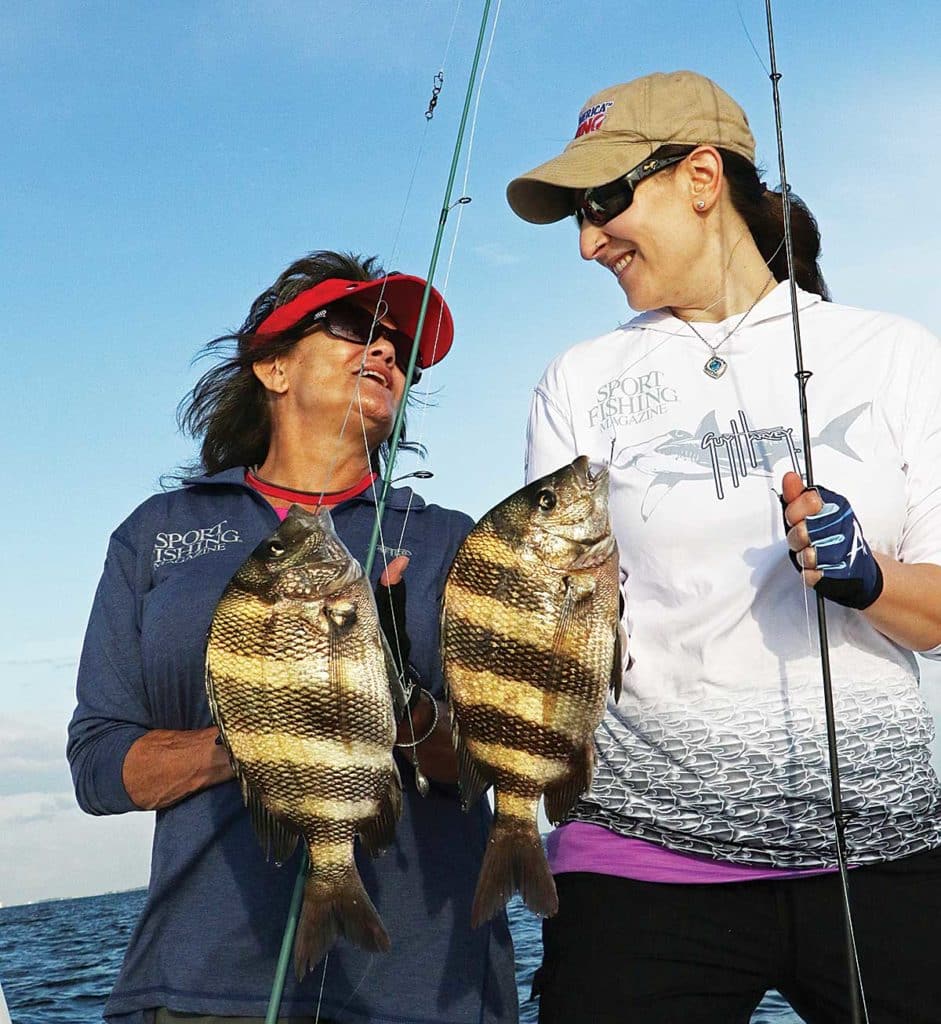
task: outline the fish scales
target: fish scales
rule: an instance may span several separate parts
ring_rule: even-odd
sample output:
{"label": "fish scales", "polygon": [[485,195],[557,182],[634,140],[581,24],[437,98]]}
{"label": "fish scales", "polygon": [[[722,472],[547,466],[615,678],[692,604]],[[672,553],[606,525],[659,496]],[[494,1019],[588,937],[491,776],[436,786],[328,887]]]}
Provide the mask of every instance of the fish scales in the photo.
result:
{"label": "fish scales", "polygon": [[[308,680],[304,685],[275,683],[281,687],[278,697],[279,714],[275,720],[266,720],[270,698],[271,681],[266,672],[265,687],[228,675],[223,676],[230,696],[227,730],[231,731],[236,729],[252,732],[258,729],[259,723],[264,723],[267,731],[275,731],[300,737],[324,735],[329,722],[325,719],[319,722],[311,715],[310,688],[314,681]],[[360,701],[353,706],[359,719],[358,728],[365,736],[374,735],[384,738],[386,721],[384,708],[377,702]],[[384,750],[384,744],[380,743],[376,749]],[[338,728],[334,734],[340,735]]]}
{"label": "fish scales", "polygon": [[259,545],[235,575],[217,606],[207,644],[207,685],[212,711],[232,760],[255,827],[267,852],[282,861],[300,836],[308,849],[309,869],[295,943],[295,967],[299,976],[318,962],[339,934],[368,950],[388,949],[387,933],[361,882],[353,857],[356,837],[374,854],[391,841],[401,808],[401,784],[392,755],[395,725],[390,688],[390,656],[381,635],[372,590],[361,569],[337,537],[327,510],[310,514],[295,506],[275,533]]}
{"label": "fish scales", "polygon": [[487,671],[501,675],[504,679],[527,684],[542,691],[568,692],[578,694],[595,691],[596,668],[575,653],[574,657],[564,652],[554,653],[551,649],[528,640],[521,640],[498,631],[463,619],[458,615],[449,625],[458,644],[453,663],[455,670],[467,673],[468,677]]}
{"label": "fish scales", "polygon": [[602,717],[609,686],[619,691],[621,666],[618,638],[618,555],[607,512],[607,471],[593,477],[583,456],[520,490],[485,515],[464,542],[448,574],[442,618],[442,650],[463,801],[470,806],[490,784],[494,787],[495,816],[471,914],[474,925],[490,918],[516,890],[537,914],[554,914],[558,904],[554,885],[545,860],[536,821],[539,797],[543,795],[552,820],[560,820],[590,783],[593,766],[593,733]]}

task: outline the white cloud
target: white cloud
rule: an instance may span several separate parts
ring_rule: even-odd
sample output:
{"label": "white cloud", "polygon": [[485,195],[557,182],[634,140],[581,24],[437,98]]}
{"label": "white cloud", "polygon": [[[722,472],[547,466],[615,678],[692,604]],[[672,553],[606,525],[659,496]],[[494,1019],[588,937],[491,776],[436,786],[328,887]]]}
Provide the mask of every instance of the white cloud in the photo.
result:
{"label": "white cloud", "polygon": [[29,793],[56,793],[70,788],[70,775],[65,755],[65,730],[50,727],[44,723],[36,723],[23,719],[11,719],[0,724],[0,797]]}
{"label": "white cloud", "polygon": [[79,896],[135,887],[146,883],[154,816],[146,812],[107,817],[88,816],[77,808],[65,755],[65,729],[19,717],[0,722],[0,902],[7,905],[49,898]]}
{"label": "white cloud", "polygon": [[483,261],[493,266],[508,266],[522,263],[522,257],[499,242],[474,245],[473,251]]}
{"label": "white cloud", "polygon": [[0,799],[0,903],[7,905],[52,898],[83,896],[138,887],[147,883],[154,816],[145,812],[106,817],[84,815],[75,804],[70,791],[56,794],[21,794]]}

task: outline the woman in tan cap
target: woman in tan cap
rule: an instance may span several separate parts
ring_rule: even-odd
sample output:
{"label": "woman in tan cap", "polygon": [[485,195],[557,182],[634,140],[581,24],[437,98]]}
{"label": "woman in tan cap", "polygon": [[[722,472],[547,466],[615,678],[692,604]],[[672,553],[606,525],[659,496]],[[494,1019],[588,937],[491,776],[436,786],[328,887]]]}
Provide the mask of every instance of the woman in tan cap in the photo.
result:
{"label": "woman in tan cap", "polygon": [[746,1022],[767,988],[779,988],[810,1024],[850,1019],[840,884],[837,876],[820,665],[805,584],[828,599],[830,647],[852,899],[862,979],[874,1021],[910,1024],[938,1020],[941,992],[931,936],[941,913],[941,787],[929,760],[933,721],[919,695],[915,651],[941,657],[941,421],[937,400],[941,345],[926,329],[899,317],[831,304],[818,266],[819,238],[812,216],[794,202],[795,277],[812,416],[815,472],[827,486],[803,490],[803,460],[781,198],[761,183],[746,115],[715,83],[689,71],[649,76],[603,90],[587,101],[566,151],[509,184],[508,199],[516,214],[536,224],[577,217],[581,255],[610,271],[639,315],[608,335],[578,344],[553,362],[533,392],[526,475],[531,480],[582,454],[611,466],[611,511],[619,545],[633,664],[597,735],[594,784],[548,843],[561,909],[544,927],[545,959],[537,979],[543,1022]]}

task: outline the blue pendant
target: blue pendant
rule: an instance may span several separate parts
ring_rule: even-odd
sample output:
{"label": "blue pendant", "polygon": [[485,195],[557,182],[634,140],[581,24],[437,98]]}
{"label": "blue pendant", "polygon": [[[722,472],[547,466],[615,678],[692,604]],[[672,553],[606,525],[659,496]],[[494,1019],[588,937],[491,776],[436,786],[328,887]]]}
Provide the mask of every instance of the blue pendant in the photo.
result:
{"label": "blue pendant", "polygon": [[714,379],[719,379],[725,372],[728,366],[727,362],[717,355],[713,354],[703,366],[703,371],[710,377]]}

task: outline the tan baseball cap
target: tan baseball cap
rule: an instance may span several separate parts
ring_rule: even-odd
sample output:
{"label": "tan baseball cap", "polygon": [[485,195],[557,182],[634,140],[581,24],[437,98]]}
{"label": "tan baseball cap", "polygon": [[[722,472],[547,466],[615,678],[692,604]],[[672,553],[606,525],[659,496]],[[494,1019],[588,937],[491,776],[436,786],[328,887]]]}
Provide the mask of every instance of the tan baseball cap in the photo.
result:
{"label": "tan baseball cap", "polygon": [[519,217],[533,223],[550,223],[567,217],[574,209],[572,190],[601,185],[625,174],[665,144],[711,144],[738,154],[755,163],[755,145],[744,110],[725,92],[707,77],[688,71],[656,73],[604,89],[591,97],[580,112],[575,136],[560,155],[511,181],[506,191],[509,204]]}

